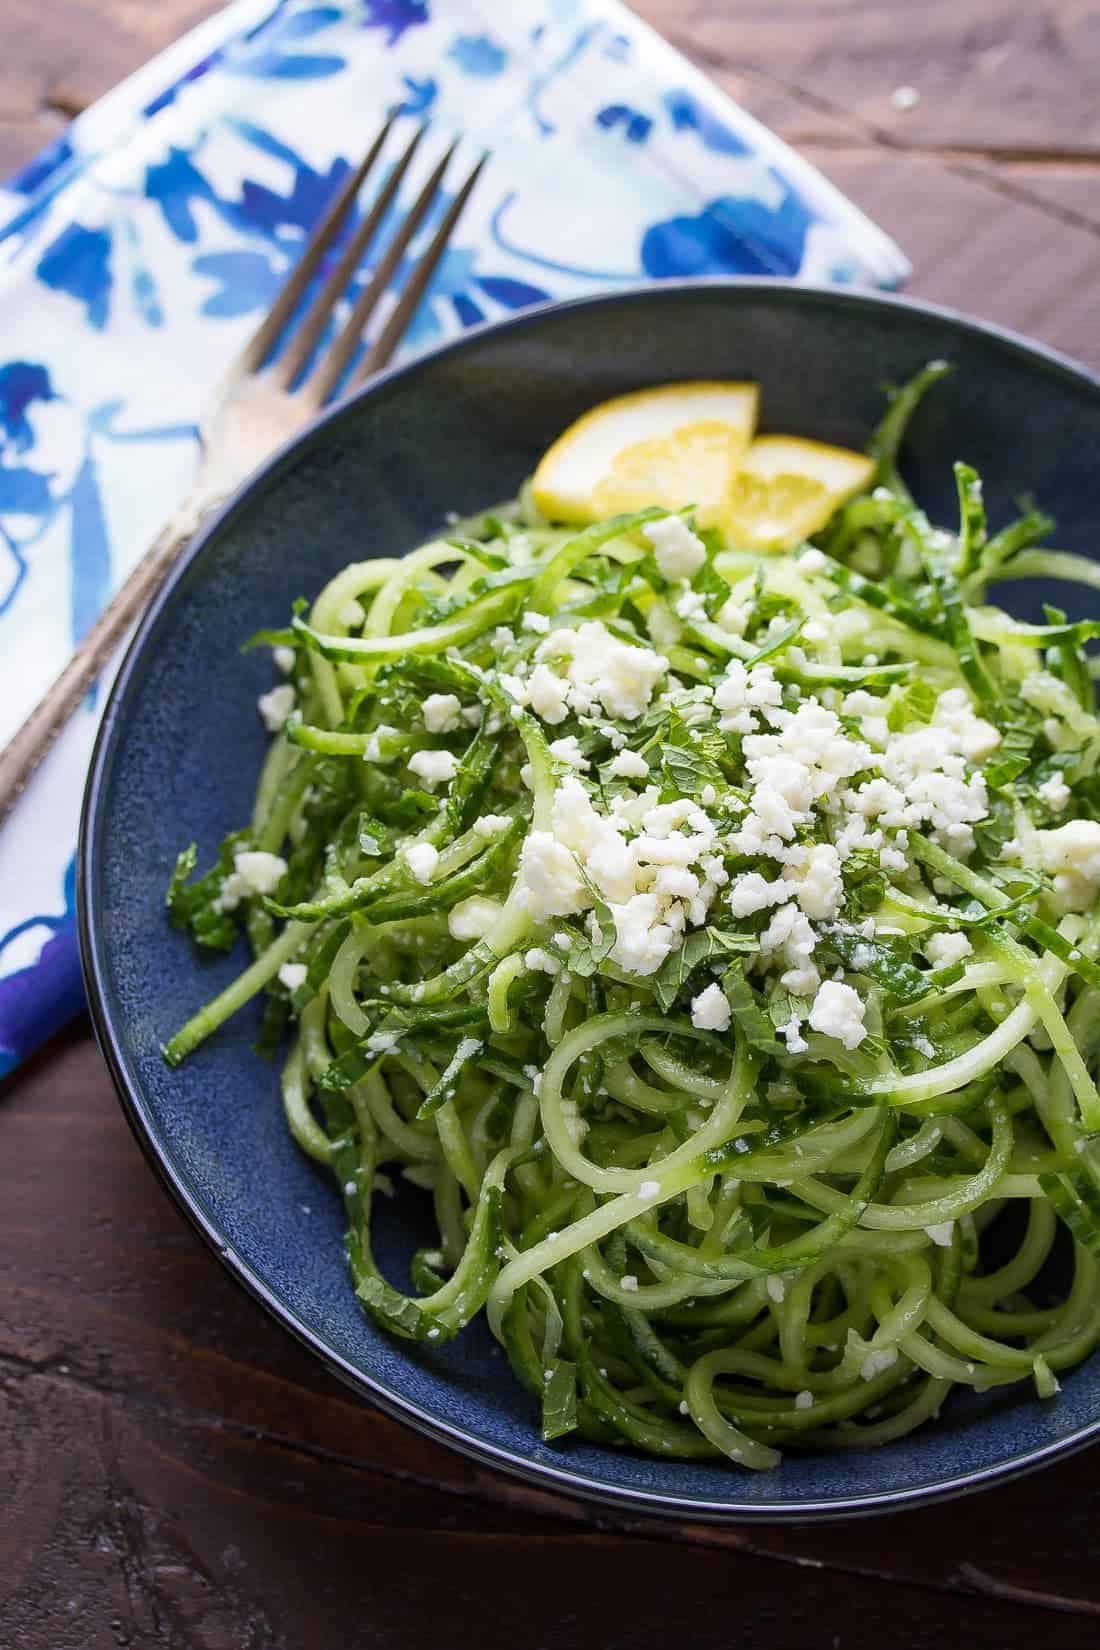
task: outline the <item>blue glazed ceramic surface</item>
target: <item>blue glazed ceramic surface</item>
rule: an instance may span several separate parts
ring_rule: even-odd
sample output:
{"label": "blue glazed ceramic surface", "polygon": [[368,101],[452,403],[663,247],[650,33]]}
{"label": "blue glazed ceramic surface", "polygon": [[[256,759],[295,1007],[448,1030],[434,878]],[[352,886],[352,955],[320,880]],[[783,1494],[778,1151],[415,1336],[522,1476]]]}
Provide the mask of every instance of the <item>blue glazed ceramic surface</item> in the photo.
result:
{"label": "blue glazed ceramic surface", "polygon": [[[904,379],[930,357],[948,357],[957,371],[919,410],[905,454],[908,478],[928,510],[950,520],[953,458],[963,457],[981,470],[994,523],[1028,490],[1059,519],[1058,545],[1088,554],[1095,538],[1094,454],[1100,449],[1100,385],[1081,370],[1003,334],[904,301],[762,281],[670,285],[543,309],[479,332],[390,376],[326,418],[269,465],[212,526],[145,622],[118,680],[103,725],[87,793],[80,860],[83,956],[97,1027],[133,1127],[176,1198],[243,1283],[339,1373],[390,1410],[478,1457],[574,1493],[700,1518],[809,1517],[865,1512],[972,1488],[1079,1446],[1100,1430],[1100,1358],[1067,1375],[1060,1396],[1041,1404],[1023,1388],[948,1404],[938,1425],[874,1453],[791,1455],[775,1473],[749,1474],[716,1464],[677,1464],[578,1442],[542,1445],[532,1407],[481,1324],[438,1351],[389,1340],[358,1308],[345,1272],[336,1188],[294,1148],[282,1119],[276,1072],[252,1053],[259,1011],[241,1014],[177,1071],[163,1064],[159,1044],[240,967],[240,958],[201,959],[164,918],[164,887],[178,849],[194,836],[203,860],[228,828],[246,819],[265,741],[254,701],[271,682],[266,655],[241,655],[240,644],[257,626],[281,623],[297,594],[311,595],[349,559],[402,552],[437,528],[448,510],[466,512],[513,493],[549,441],[585,407],[616,392],[677,377],[756,377],[771,427],[859,446],[881,410],[881,384]],[[427,1237],[427,1197],[406,1186],[380,1210],[379,1258],[395,1277],[413,1245]]]}

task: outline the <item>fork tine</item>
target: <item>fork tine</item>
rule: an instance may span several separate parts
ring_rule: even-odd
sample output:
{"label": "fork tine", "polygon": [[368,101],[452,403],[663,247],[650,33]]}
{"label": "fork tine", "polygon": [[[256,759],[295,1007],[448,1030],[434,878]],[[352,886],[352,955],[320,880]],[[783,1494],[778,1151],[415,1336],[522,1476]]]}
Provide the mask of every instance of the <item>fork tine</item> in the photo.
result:
{"label": "fork tine", "polygon": [[457,137],[435,168],[391,240],[370,281],[356,301],[344,326],[326,355],[297,393],[310,405],[318,409],[326,401],[339,381],[359,341],[363,328],[389,284],[409,243],[436,197],[448,164],[460,141]]}
{"label": "fork tine", "polygon": [[266,358],[339,230],[359,190],[378,156],[399,112],[395,109],[389,115],[359,166],[349,175],[312,231],[303,253],[289,275],[271,309],[229,368],[222,381],[224,388],[255,371]]}
{"label": "fork tine", "polygon": [[389,361],[412,319],[435,270],[446,249],[455,226],[489,157],[487,151],[481,157],[452,201],[432,240],[419,261],[377,340],[370,347],[349,381],[348,390],[355,388]]}
{"label": "fork tine", "polygon": [[377,198],[355,232],[313,303],[301,326],[271,370],[272,379],[281,388],[288,389],[309,359],[322,333],[336,302],[347,286],[366,249],[374,237],[429,126],[426,120],[419,127],[391,171]]}

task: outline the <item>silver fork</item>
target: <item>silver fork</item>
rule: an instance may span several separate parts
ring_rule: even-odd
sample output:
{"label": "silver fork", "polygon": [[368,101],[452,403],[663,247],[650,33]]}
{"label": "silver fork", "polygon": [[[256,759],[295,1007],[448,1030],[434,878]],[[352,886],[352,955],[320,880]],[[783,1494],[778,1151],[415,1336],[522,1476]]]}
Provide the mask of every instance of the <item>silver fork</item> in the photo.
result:
{"label": "silver fork", "polygon": [[[389,242],[371,278],[357,298],[335,338],[299,382],[338,301],[375,236],[429,127],[424,122],[408,143],[302,319],[294,322],[294,311],[350,213],[360,189],[378,159],[397,117],[391,114],[361,162],[337,192],[266,317],[225,374],[199,422],[200,463],[190,492],[75,651],[70,661],[0,755],[0,823],[5,818],[80,701],[181,556],[205,515],[225,500],[262,460],[332,400],[379,301],[390,286],[403,256],[438,195],[458,140],[443,155]],[[340,392],[349,394],[388,362],[411,320],[488,156],[483,155],[462,182],[385,322]],[[272,362],[269,358],[284,335],[287,343]]]}

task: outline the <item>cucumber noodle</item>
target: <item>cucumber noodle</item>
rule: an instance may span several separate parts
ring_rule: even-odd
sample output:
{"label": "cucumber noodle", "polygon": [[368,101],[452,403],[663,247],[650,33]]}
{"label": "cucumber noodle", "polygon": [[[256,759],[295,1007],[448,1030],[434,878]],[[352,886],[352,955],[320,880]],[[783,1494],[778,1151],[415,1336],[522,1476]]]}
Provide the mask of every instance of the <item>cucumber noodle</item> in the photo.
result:
{"label": "cucumber noodle", "polygon": [[[1095,1077],[1100,1045],[1100,731],[1086,646],[1100,625],[1018,622],[985,601],[987,584],[1023,572],[1096,584],[1094,564],[1040,546],[1052,525],[1037,513],[989,532],[976,476],[959,464],[960,527],[931,527],[895,468],[906,417],[942,369],[936,363],[895,396],[873,443],[874,487],[842,508],[811,548],[772,556],[730,547],[655,508],[578,531],[541,520],[526,496],[403,557],[349,565],[286,630],[260,633],[287,678],[260,706],[276,726],[250,824],[226,838],[213,869],[194,879],[195,849],[182,854],[169,891],[170,915],[202,944],[229,949],[244,928],[254,962],[170,1040],[165,1055],[178,1062],[256,993],[265,993],[264,1048],[295,1032],[281,1081],[286,1118],[299,1147],[334,1173],[348,1212],[347,1261],[360,1302],[387,1331],[425,1344],[450,1339],[482,1311],[554,1439],[572,1432],[665,1455],[772,1467],[779,1449],[883,1445],[936,1416],[949,1390],[1031,1381],[1044,1399],[1100,1339],[1100,1100]],[[413,1256],[409,1295],[382,1276],[371,1253],[371,1214],[398,1174],[433,1196],[439,1242]]]}

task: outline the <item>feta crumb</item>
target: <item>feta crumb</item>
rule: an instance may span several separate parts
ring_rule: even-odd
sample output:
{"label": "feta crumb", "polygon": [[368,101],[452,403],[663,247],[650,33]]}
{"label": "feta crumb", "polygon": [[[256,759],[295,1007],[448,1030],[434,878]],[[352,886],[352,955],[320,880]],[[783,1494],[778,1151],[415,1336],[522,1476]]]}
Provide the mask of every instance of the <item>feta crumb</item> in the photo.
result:
{"label": "feta crumb", "polygon": [[935,967],[947,967],[971,955],[973,951],[972,945],[966,934],[953,932],[939,932],[927,936],[922,942],[925,954]]}
{"label": "feta crumb", "polygon": [[848,985],[830,980],[820,986],[810,1011],[809,1022],[812,1029],[840,1041],[846,1049],[852,1050],[858,1047],[867,1034],[864,1022],[865,1006],[855,990]]}
{"label": "feta crumb", "polygon": [[[657,681],[666,673],[668,662],[649,648],[621,642],[599,621],[587,621],[575,629],[563,628],[552,632],[539,644],[535,655],[537,662],[529,683],[531,706],[541,718],[553,724],[564,719],[569,708],[580,714],[591,714],[598,704],[609,717],[635,721],[647,708]],[[548,666],[550,660],[561,661],[565,674],[560,676]]]}
{"label": "feta crumb", "polygon": [[860,1369],[861,1378],[865,1381],[870,1381],[893,1366],[898,1360],[898,1351],[896,1347],[872,1349],[863,1360]]}
{"label": "feta crumb", "polygon": [[819,621],[809,621],[802,626],[801,638],[812,643],[818,643],[826,640],[829,633],[827,627]]}
{"label": "feta crumb", "polygon": [[717,624],[732,634],[742,636],[747,628],[750,615],[747,607],[738,604],[731,596],[719,609],[715,617]]}
{"label": "feta crumb", "polygon": [[549,745],[550,754],[558,761],[580,771],[589,769],[591,764],[581,751],[576,734],[552,741]]}
{"label": "feta crumb", "polygon": [[549,631],[551,623],[549,616],[530,609],[524,613],[521,623],[523,629],[537,633],[544,634]]}
{"label": "feta crumb", "polygon": [[289,675],[294,666],[296,654],[294,648],[281,644],[273,649],[273,661],[277,669],[284,675]]}
{"label": "feta crumb", "polygon": [[257,708],[267,730],[271,733],[276,733],[281,730],[295,706],[296,696],[294,687],[288,683],[282,683],[259,696],[257,702]]}
{"label": "feta crumb", "polygon": [[561,963],[541,946],[528,949],[524,956],[524,964],[528,971],[535,972],[541,972],[551,975],[557,975],[561,969]]}
{"label": "feta crumb", "polygon": [[308,971],[307,967],[304,963],[288,962],[281,966],[278,972],[279,981],[288,991],[293,992],[306,982]]}
{"label": "feta crumb", "polygon": [[729,1027],[731,1019],[731,1010],[729,1002],[718,983],[714,982],[692,1000],[691,1007],[691,1017],[693,1026],[697,1029],[725,1032]]}
{"label": "feta crumb", "polygon": [[630,1293],[638,1292],[639,1287],[639,1283],[636,1275],[630,1274],[626,1274],[620,1280],[623,1290]]}
{"label": "feta crumb", "polygon": [[786,1040],[787,1052],[790,1055],[805,1053],[809,1045],[801,1033],[802,1020],[796,1015],[792,1015],[785,1026],[779,1029],[779,1035]]}
{"label": "feta crumb", "polygon": [[366,1046],[369,1053],[384,1054],[394,1051],[399,1042],[399,1033],[395,1031],[376,1031],[368,1037]]}
{"label": "feta crumb", "polygon": [[520,861],[521,888],[534,921],[542,921],[549,917],[574,915],[585,909],[589,902],[589,896],[573,854],[548,831],[531,831],[524,841]]}
{"label": "feta crumb", "polygon": [[708,808],[713,806],[717,799],[717,793],[713,784],[708,783],[702,787],[700,794],[700,800],[703,807]]}
{"label": "feta crumb", "polygon": [[414,844],[405,850],[404,858],[415,879],[423,884],[430,883],[439,859],[439,851],[431,843],[423,842]]}
{"label": "feta crumb", "polygon": [[423,704],[422,714],[426,729],[432,733],[449,733],[459,726],[461,706],[460,701],[455,694],[429,694]]}
{"label": "feta crumb", "polygon": [[783,1303],[785,1297],[785,1285],[782,1278],[776,1274],[769,1274],[766,1279],[766,1292],[771,1301],[777,1304]]}
{"label": "feta crumb", "polygon": [[1083,911],[1091,907],[1100,891],[1100,822],[1082,819],[1070,822],[1054,830],[1039,830],[1036,835],[1042,869],[1054,875],[1054,897],[1065,911]]}
{"label": "feta crumb", "polygon": [[797,564],[799,571],[806,575],[812,576],[824,572],[828,564],[825,556],[819,549],[811,547],[800,555]]}
{"label": "feta crumb", "polygon": [[794,1402],[795,1409],[799,1410],[803,1410],[811,1408],[813,1404],[813,1395],[811,1391],[807,1390],[802,1390],[796,1396]]}
{"label": "feta crumb", "polygon": [[1037,795],[1052,812],[1062,812],[1069,803],[1072,793],[1063,776],[1059,773],[1037,786]]}
{"label": "feta crumb", "polygon": [[503,815],[489,814],[480,817],[474,824],[473,829],[478,836],[488,839],[507,829],[511,823],[510,817]]}
{"label": "feta crumb", "polygon": [[649,764],[642,756],[628,749],[623,749],[618,752],[609,765],[608,771],[613,778],[636,778],[645,779],[649,777]]}
{"label": "feta crumb", "polygon": [[242,899],[273,894],[287,869],[287,862],[279,856],[262,850],[240,850],[234,854],[234,870],[224,880],[217,904],[219,910],[230,911],[237,907]]}
{"label": "feta crumb", "polygon": [[451,907],[447,920],[449,933],[455,940],[478,940],[489,932],[500,915],[503,908],[500,901],[486,896],[473,895]]}
{"label": "feta crumb", "polygon": [[925,1232],[928,1237],[935,1245],[947,1248],[951,1247],[954,1227],[954,1220],[947,1221],[926,1227]]}
{"label": "feta crumb", "polygon": [[410,772],[422,780],[431,789],[442,783],[449,783],[453,778],[458,766],[458,760],[451,752],[425,749],[416,752],[409,758],[407,766]]}
{"label": "feta crumb", "polygon": [[659,1196],[661,1188],[658,1180],[645,1180],[639,1185],[637,1196],[644,1201],[650,1201]]}
{"label": "feta crumb", "polygon": [[670,515],[658,520],[643,524],[642,532],[652,545],[658,569],[666,579],[690,579],[705,564],[705,545],[678,515]]}

